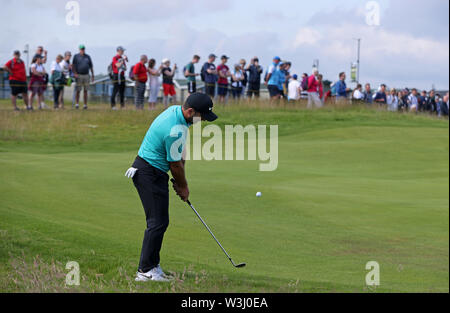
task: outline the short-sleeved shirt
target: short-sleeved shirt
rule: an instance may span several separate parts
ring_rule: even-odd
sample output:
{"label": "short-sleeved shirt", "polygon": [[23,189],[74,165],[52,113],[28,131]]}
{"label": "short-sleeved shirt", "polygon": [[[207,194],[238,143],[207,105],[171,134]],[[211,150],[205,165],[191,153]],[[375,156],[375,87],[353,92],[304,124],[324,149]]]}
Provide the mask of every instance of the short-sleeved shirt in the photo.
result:
{"label": "short-sleeved shirt", "polygon": [[277,72],[276,70],[276,75],[278,76],[277,83],[278,81],[277,86],[279,90],[283,90],[283,84],[285,83],[286,79],[286,72],[282,70],[278,70]]}
{"label": "short-sleeved shirt", "polygon": [[300,92],[299,90],[301,86],[301,83],[297,80],[292,79],[289,83],[288,86],[288,98],[291,100],[299,100],[300,98]]}
{"label": "short-sleeved shirt", "polygon": [[141,145],[138,155],[145,160],[151,165],[159,169],[164,172],[168,172],[170,168],[169,162],[177,162],[182,160],[182,155],[188,133],[188,129],[190,126],[186,121],[183,115],[181,106],[171,106],[158,116],[151,125]]}
{"label": "short-sleeved shirt", "polygon": [[135,76],[135,80],[136,80],[142,83],[146,83],[148,79],[147,70],[146,66],[140,62],[136,64],[133,69],[133,72]]}
{"label": "short-sleeved shirt", "polygon": [[167,84],[172,85],[174,84],[173,80],[173,76],[170,76],[166,74],[169,70],[169,72],[171,71],[170,67],[166,67],[162,69],[163,79],[163,84]]}
{"label": "short-sleeved shirt", "polygon": [[65,76],[68,77],[70,76],[70,62],[66,61],[67,60],[62,60],[59,64]]}
{"label": "short-sleeved shirt", "polygon": [[58,72],[63,72],[63,70],[60,65],[61,64],[55,61],[53,61],[51,65],[51,72],[55,71]]}
{"label": "short-sleeved shirt", "polygon": [[36,72],[43,73],[45,72],[45,69],[43,65],[41,64],[37,65],[39,64],[33,63],[31,66],[31,70],[33,70],[33,68]]}
{"label": "short-sleeved shirt", "polygon": [[278,65],[274,63],[270,65],[267,71],[267,74],[271,74],[271,76],[268,82],[268,85],[273,85],[278,86],[278,77],[277,72],[279,71],[278,66]]}
{"label": "short-sleeved shirt", "polygon": [[[191,62],[187,64],[185,69],[191,74],[195,74],[195,68],[193,63]],[[196,77],[194,76],[188,76],[185,78],[189,81],[194,82],[196,81]]]}
{"label": "short-sleeved shirt", "polygon": [[[217,67],[217,71],[223,75],[226,76],[229,71],[229,67],[227,65],[221,64]],[[223,77],[219,76],[218,83],[219,84],[225,85],[228,84],[228,79],[227,77]]]}
{"label": "short-sleeved shirt", "polygon": [[14,59],[12,59],[6,63],[6,67],[10,69],[12,73],[12,74],[9,75],[9,80],[25,82],[27,80],[26,75],[26,71],[24,62],[21,60],[18,61]]}
{"label": "short-sleeved shirt", "polygon": [[210,74],[206,71],[209,70],[216,70],[216,66],[212,63],[210,63],[206,62],[203,67],[203,69],[205,77],[205,83],[215,84],[217,80],[217,75],[215,74]]}
{"label": "short-sleeved shirt", "polygon": [[89,74],[89,71],[93,68],[93,64],[91,59],[89,55],[85,54],[84,55],[78,54],[76,54],[73,59],[73,68],[74,72],[81,75],[85,75]]}
{"label": "short-sleeved shirt", "polygon": [[262,67],[260,66],[250,65],[250,66],[247,70],[249,73],[249,77],[248,81],[252,84],[260,84],[261,80],[261,75],[263,71]]}

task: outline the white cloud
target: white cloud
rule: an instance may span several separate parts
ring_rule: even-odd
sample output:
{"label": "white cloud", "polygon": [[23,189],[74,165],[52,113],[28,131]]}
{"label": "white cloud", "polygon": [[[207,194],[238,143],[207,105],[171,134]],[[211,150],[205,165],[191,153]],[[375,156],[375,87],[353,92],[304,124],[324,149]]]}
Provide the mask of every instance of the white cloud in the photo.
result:
{"label": "white cloud", "polygon": [[[381,13],[381,27],[370,27],[365,24],[364,9],[365,1],[334,4],[327,0],[319,0],[315,3],[290,3],[289,10],[275,11],[271,1],[260,1],[257,8],[250,4],[233,0],[212,1],[208,0],[136,0],[125,2],[121,0],[79,0],[81,5],[81,24],[78,28],[65,25],[65,0],[18,0],[12,1],[0,0],[0,5],[5,13],[2,20],[3,30],[0,34],[0,64],[10,57],[13,50],[22,48],[27,42],[33,50],[38,45],[44,45],[49,51],[49,58],[53,59],[57,54],[69,50],[75,51],[79,43],[85,43],[98,71],[104,73],[117,45],[124,45],[131,60],[136,61],[141,53],[145,53],[157,60],[168,57],[180,65],[188,61],[194,53],[201,55],[204,60],[209,53],[226,54],[232,57],[231,63],[243,57],[248,59],[256,55],[264,65],[268,65],[275,54],[293,62],[293,68],[296,73],[309,72],[314,59],[320,59],[320,69],[328,79],[335,80],[340,71],[349,69],[350,63],[356,60],[356,43],[353,38],[362,37],[362,64],[361,79],[402,85],[414,84],[418,87],[431,85],[431,79],[443,89],[449,85],[448,70],[449,45],[448,34],[448,0],[393,0],[387,10]],[[328,8],[323,9],[324,2],[329,2]]]}
{"label": "white cloud", "polygon": [[298,30],[295,38],[293,41],[293,48],[297,48],[302,46],[305,45],[314,45],[318,43],[323,37],[320,31],[317,30],[310,27],[303,27]]}

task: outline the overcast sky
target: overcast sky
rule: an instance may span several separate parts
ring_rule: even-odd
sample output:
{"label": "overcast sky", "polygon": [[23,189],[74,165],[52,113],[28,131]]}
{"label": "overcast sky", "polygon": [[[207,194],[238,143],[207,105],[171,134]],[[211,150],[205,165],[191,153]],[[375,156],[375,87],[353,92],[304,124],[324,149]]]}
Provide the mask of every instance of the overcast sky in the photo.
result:
{"label": "overcast sky", "polygon": [[133,63],[137,62],[139,55],[144,53],[160,62],[166,56],[182,67],[188,62],[193,54],[200,54],[204,63],[209,52],[231,56],[230,65],[242,58],[259,57],[264,66],[268,65],[275,54],[293,63],[293,73],[310,72],[314,59],[320,59],[320,70],[327,79],[334,81],[340,71],[350,72],[350,63],[356,61],[356,38],[362,38],[361,57],[361,82],[371,82],[374,86],[384,83],[396,87],[414,87],[430,89],[433,83],[438,89],[449,89],[449,0],[376,0],[380,8],[380,26],[367,24],[367,14],[373,17],[374,9],[367,9],[365,0],[317,0],[313,1],[281,0],[240,1],[236,0],[120,0],[79,0],[80,10],[80,26],[69,26],[66,22],[66,0],[0,0],[2,11],[0,35],[0,62],[5,63],[15,49],[22,49],[28,42],[33,50],[39,45],[44,45],[49,52],[49,64],[58,54],[68,50],[75,51],[82,42],[93,59],[96,73],[105,73],[117,46],[122,45],[127,48],[127,54]]}

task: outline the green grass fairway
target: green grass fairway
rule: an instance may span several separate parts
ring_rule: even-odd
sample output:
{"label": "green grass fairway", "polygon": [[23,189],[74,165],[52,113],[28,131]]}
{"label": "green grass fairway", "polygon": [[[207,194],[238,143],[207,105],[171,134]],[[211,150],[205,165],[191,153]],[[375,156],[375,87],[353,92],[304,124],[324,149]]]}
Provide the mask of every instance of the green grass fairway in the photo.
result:
{"label": "green grass fairway", "polygon": [[[449,292],[449,121],[418,115],[392,113],[358,107],[309,111],[299,108],[272,108],[266,104],[236,105],[216,109],[220,119],[216,124],[222,127],[227,124],[279,124],[279,166],[276,172],[258,172],[259,161],[191,161],[186,164],[191,193],[190,199],[236,262],[247,262],[247,268],[234,269],[189,207],[178,199],[171,190],[170,223],[162,250],[162,268],[176,273],[176,280],[170,284],[134,283],[145,224],[144,213],[133,183],[123,175],[133,161],[143,137],[156,113],[132,111],[110,112],[104,104],[87,111],[15,113],[7,102],[1,102],[0,107],[0,292],[33,291],[166,292]],[[375,289],[365,287],[366,265],[370,260],[380,263],[381,285]],[[80,287],[64,286],[67,261],[77,261],[80,265],[82,278]],[[255,196],[257,191],[262,191],[262,199]]]}

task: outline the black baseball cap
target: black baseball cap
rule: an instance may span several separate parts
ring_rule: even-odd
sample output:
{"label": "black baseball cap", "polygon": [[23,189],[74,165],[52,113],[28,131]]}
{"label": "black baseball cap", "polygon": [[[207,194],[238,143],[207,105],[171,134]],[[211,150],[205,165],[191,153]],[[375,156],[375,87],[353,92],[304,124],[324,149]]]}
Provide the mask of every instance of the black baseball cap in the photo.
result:
{"label": "black baseball cap", "polygon": [[227,60],[231,58],[227,57],[229,56],[223,55],[222,54],[221,59],[227,59]]}
{"label": "black baseball cap", "polygon": [[202,118],[210,122],[211,122],[215,121],[218,117],[217,115],[213,113],[212,108],[213,110],[213,102],[211,98],[207,95],[203,93],[197,93],[199,92],[191,94],[188,98],[187,97],[186,104],[193,109],[198,112],[201,113]]}

